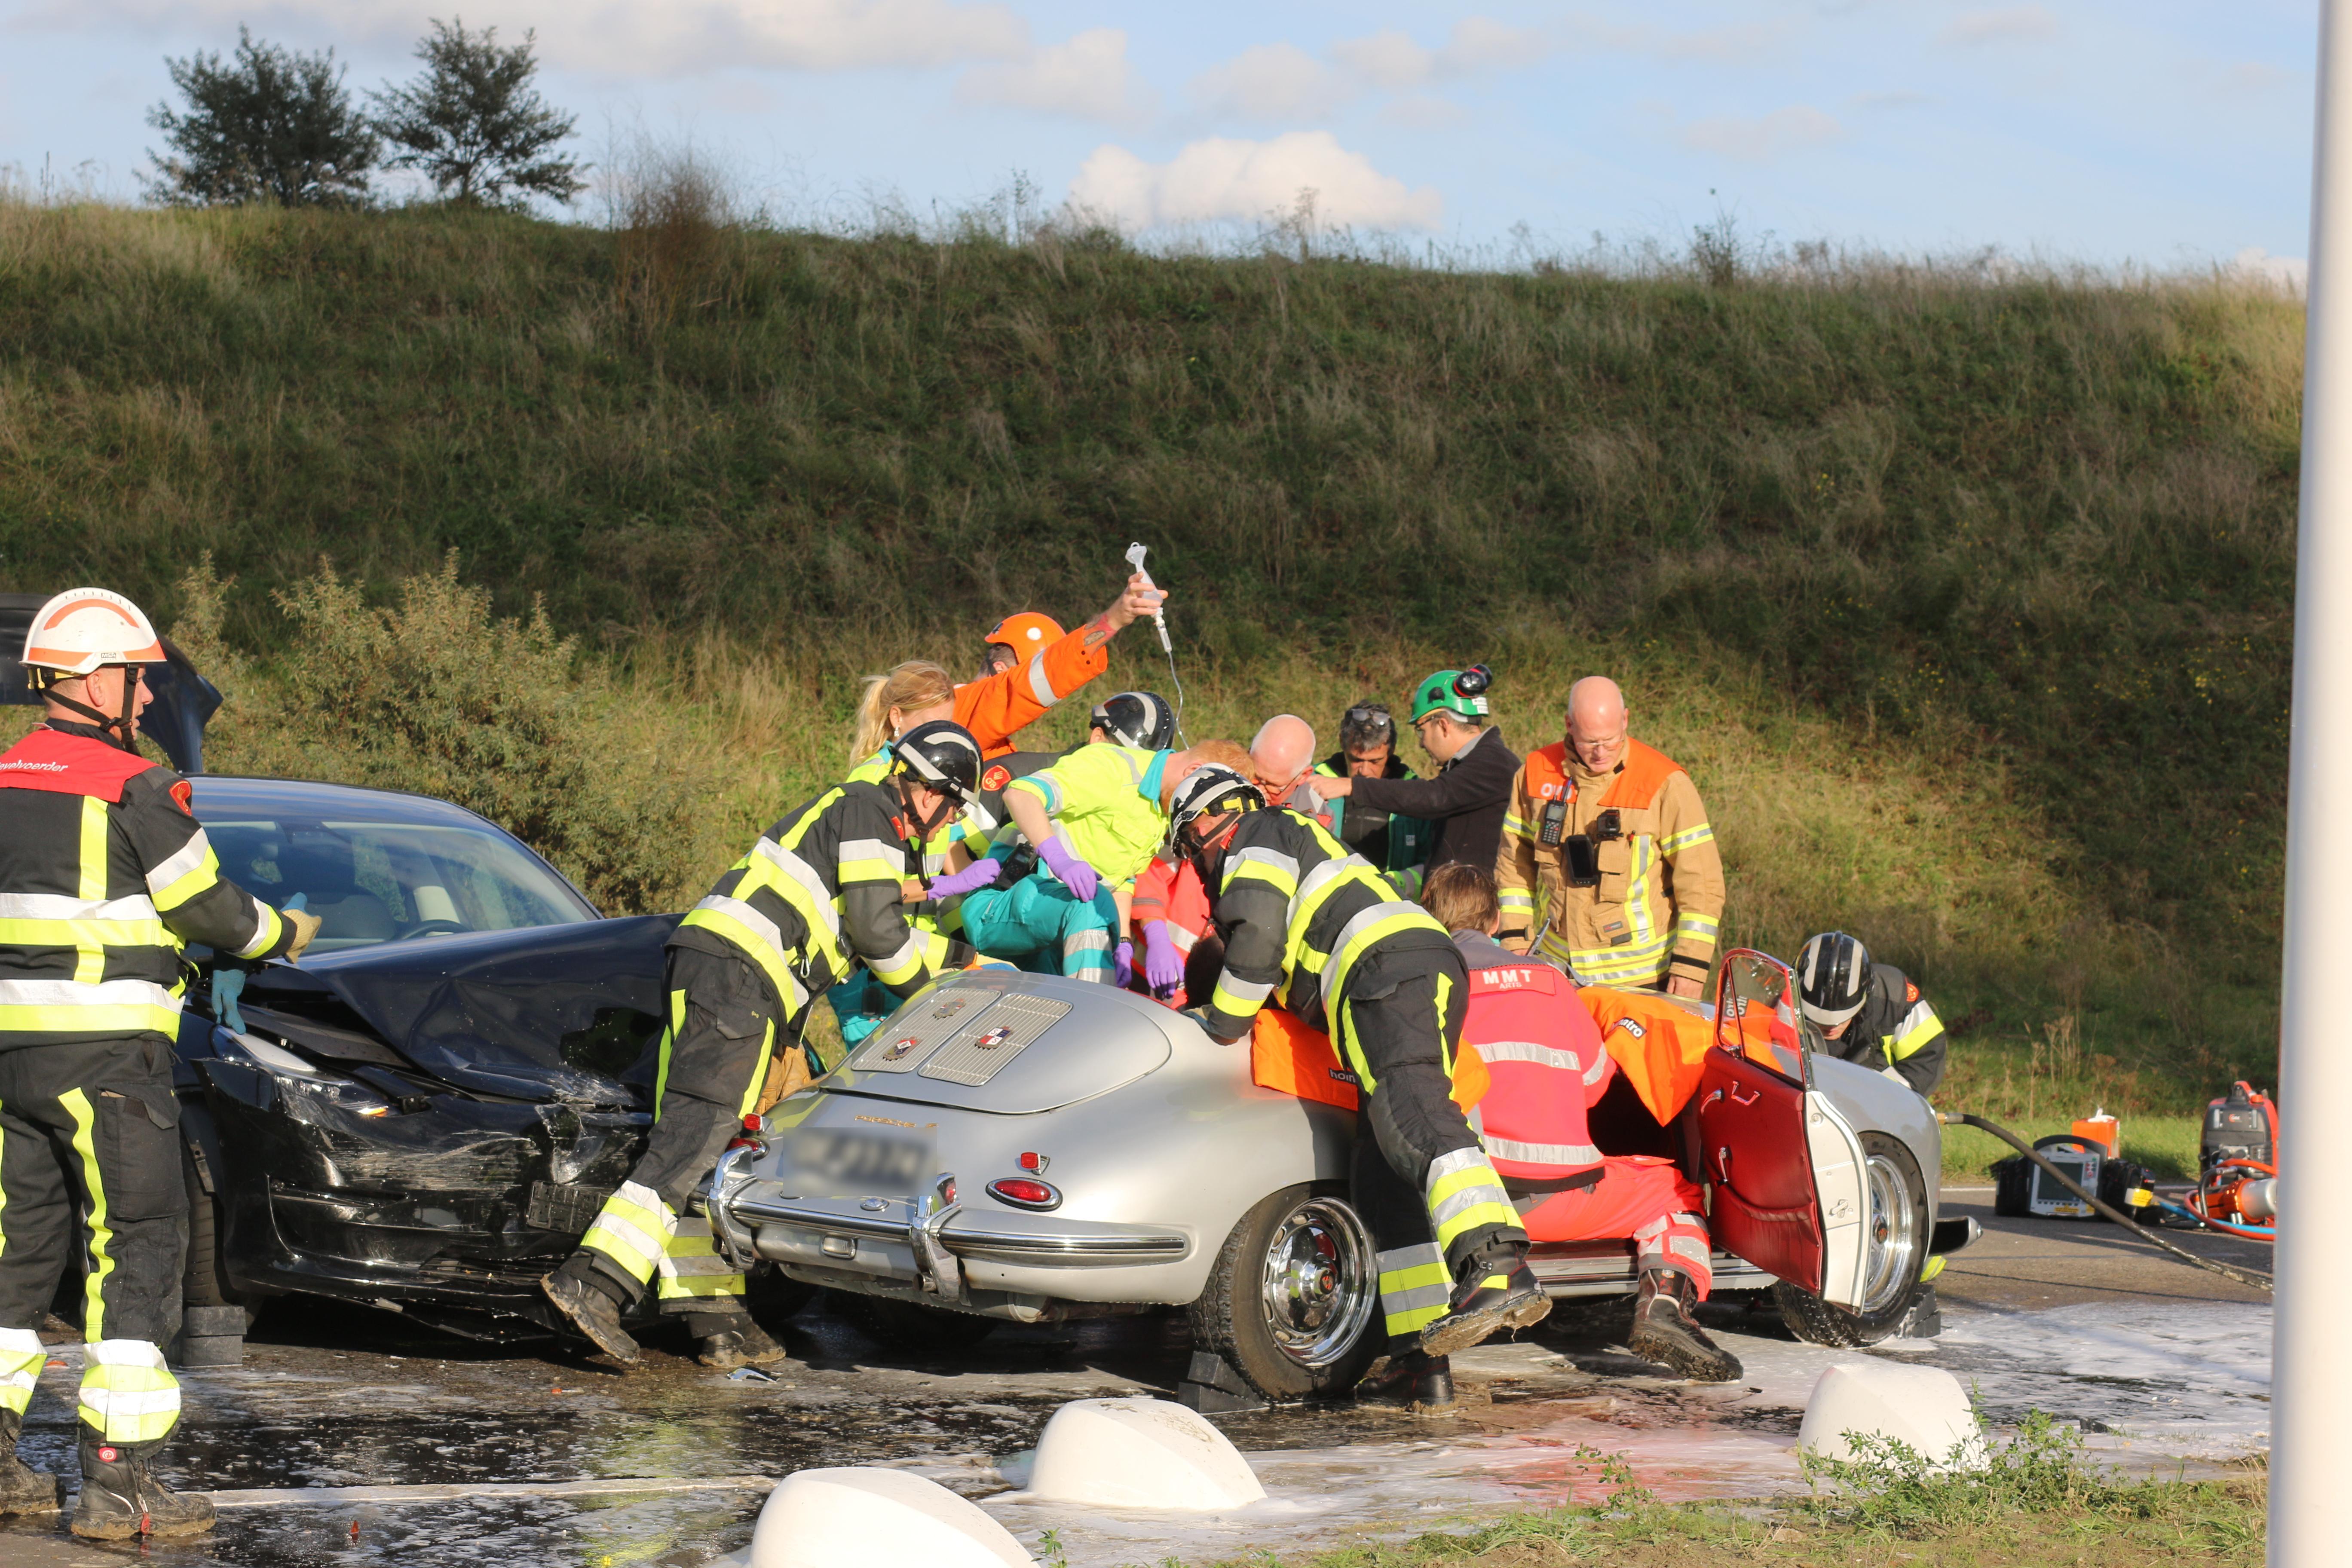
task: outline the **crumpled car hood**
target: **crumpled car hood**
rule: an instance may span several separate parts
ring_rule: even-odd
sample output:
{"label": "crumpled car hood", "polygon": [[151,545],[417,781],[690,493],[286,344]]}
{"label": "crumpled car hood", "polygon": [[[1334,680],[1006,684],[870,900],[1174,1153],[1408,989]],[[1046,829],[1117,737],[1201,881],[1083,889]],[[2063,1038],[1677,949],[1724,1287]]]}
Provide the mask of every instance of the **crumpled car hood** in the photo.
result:
{"label": "crumpled car hood", "polygon": [[651,1101],[652,1059],[663,1012],[664,945],[679,918],[664,914],[393,942],[306,958],[298,968],[271,964],[252,975],[245,994],[250,1004],[303,1013],[302,998],[330,992],[420,1069],[461,1089],[507,1099],[646,1109]]}

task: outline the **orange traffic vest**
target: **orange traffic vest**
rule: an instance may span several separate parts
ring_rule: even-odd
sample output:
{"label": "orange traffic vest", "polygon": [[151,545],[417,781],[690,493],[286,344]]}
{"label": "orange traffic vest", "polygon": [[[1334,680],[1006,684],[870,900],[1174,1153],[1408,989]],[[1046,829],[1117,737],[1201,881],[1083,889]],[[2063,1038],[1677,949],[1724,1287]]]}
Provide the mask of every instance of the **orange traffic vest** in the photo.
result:
{"label": "orange traffic vest", "polygon": [[[1628,741],[1622,769],[1596,809],[1645,809],[1672,775],[1685,771],[1679,764],[1637,739]],[[1531,797],[1538,802],[1575,799],[1576,784],[1567,767],[1565,741],[1538,748],[1528,754],[1524,763],[1527,784]]]}

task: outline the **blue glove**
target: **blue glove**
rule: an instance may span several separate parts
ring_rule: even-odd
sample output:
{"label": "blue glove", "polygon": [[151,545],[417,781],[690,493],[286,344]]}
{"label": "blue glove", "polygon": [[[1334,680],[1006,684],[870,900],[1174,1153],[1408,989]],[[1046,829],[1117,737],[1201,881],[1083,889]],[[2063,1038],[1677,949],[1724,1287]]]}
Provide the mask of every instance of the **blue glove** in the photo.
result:
{"label": "blue glove", "polygon": [[1119,989],[1128,989],[1133,977],[1133,943],[1123,940],[1116,944],[1113,954],[1114,984]]}
{"label": "blue glove", "polygon": [[1057,833],[1039,847],[1040,857],[1060,880],[1082,901],[1092,901],[1099,886],[1100,878],[1093,867],[1072,852],[1064,839]]}
{"label": "blue glove", "polygon": [[929,896],[935,900],[961,896],[995,884],[1002,873],[1003,862],[984,856],[963,871],[934,879],[929,884]]}
{"label": "blue glove", "polygon": [[215,971],[210,984],[215,1020],[235,1033],[246,1033],[246,1026],[237,1005],[247,978],[247,972],[241,969],[223,967]]}

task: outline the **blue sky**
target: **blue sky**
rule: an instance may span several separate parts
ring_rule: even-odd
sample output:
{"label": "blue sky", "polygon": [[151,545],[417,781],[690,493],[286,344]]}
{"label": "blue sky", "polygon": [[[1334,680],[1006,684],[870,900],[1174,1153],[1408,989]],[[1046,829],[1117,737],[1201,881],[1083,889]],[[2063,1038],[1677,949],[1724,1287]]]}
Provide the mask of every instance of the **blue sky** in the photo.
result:
{"label": "blue sky", "polygon": [[[875,195],[896,194],[919,213],[986,196],[1021,170],[1053,201],[1071,195],[1136,230],[1256,222],[1311,187],[1322,219],[1472,247],[1504,245],[1519,224],[1554,246],[1679,237],[1725,205],[1750,230],[1911,252],[1975,249],[2165,268],[2305,253],[2315,0],[2049,0],[2020,5],[1937,0],[1650,0],[1645,4],[1404,5],[1380,0],[1206,0],[1150,5],[1064,0],[490,0],[464,7],[467,24],[537,28],[550,97],[582,114],[583,152],[594,157],[614,125],[693,138],[786,214],[852,216]],[[237,24],[300,49],[334,46],[357,87],[408,74],[412,42],[446,6],[399,0],[0,0],[0,164],[87,174],[99,189],[129,197],[153,139],[142,113],[168,90],[163,57],[233,45]]]}

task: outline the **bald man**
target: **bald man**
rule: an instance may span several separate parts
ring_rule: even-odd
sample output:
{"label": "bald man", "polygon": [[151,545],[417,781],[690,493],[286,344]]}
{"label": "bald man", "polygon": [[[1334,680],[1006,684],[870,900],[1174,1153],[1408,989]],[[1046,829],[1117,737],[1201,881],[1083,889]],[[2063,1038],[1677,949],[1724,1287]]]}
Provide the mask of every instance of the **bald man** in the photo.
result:
{"label": "bald man", "polygon": [[1662,988],[1681,996],[1701,996],[1711,969],[1724,900],[1724,879],[1713,832],[1696,788],[1679,764],[1631,736],[1627,702],[1614,680],[1593,675],[1572,687],[1563,741],[1530,752],[1514,781],[1495,872],[1502,908],[1502,941],[1514,952],[1531,951],[1565,967],[1579,984]]}
{"label": "bald man", "polygon": [[1269,804],[1323,819],[1328,827],[1328,814],[1315,788],[1308,782],[1314,767],[1317,741],[1314,730],[1302,718],[1284,713],[1266,721],[1254,740],[1249,750],[1252,774]]}

